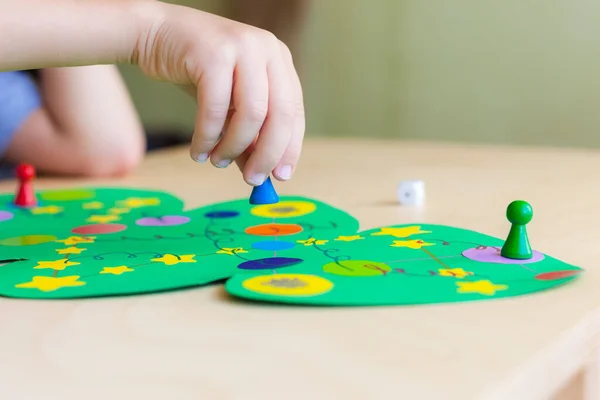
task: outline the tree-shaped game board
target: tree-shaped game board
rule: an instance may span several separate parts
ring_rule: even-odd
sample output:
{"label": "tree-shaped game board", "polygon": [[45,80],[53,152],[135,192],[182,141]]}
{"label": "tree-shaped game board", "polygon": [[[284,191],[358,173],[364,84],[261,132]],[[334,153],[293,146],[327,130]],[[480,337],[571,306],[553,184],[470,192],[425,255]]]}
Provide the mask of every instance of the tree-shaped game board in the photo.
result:
{"label": "tree-shaped game board", "polygon": [[270,273],[238,274],[226,282],[227,291],[237,296],[257,300],[320,305],[382,305],[454,302],[516,296],[548,289],[569,281],[579,274],[581,270],[538,252],[529,260],[513,260],[502,257],[500,253],[503,241],[477,232],[440,225],[396,225],[329,239],[316,236],[308,242],[304,258],[310,261]]}
{"label": "tree-shaped game board", "polygon": [[13,195],[0,196],[0,259],[25,259],[0,267],[0,295],[37,298],[63,298],[147,292],[204,284],[230,277],[237,271],[283,267],[301,262],[304,249],[295,242],[311,235],[335,236],[340,231],[355,231],[358,226],[357,221],[347,214],[315,200],[293,197],[286,198],[275,206],[251,207],[245,199],[184,211],[181,200],[163,192],[113,188],[40,192],[37,207],[21,208],[13,206]]}
{"label": "tree-shaped game board", "polygon": [[82,189],[38,192],[38,205],[29,209],[13,205],[14,195],[0,195],[0,260],[19,259],[0,267],[0,295],[27,298],[70,298],[141,293],[195,286],[229,278],[225,287],[232,295],[255,300],[300,304],[347,305],[417,304],[477,300],[521,295],[552,288],[574,279],[581,269],[535,251],[529,260],[515,260],[502,257],[499,250],[505,241],[476,232],[440,225],[397,225],[359,232],[358,221],[345,212],[313,199],[301,197],[282,197],[278,204],[253,206],[243,199],[187,210],[179,199],[165,192],[120,188],[86,188]]}

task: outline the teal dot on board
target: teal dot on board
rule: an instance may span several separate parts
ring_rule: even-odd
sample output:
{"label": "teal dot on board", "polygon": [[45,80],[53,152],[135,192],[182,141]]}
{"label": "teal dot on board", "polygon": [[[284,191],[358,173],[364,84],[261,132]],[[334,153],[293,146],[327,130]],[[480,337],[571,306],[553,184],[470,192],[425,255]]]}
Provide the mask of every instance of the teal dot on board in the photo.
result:
{"label": "teal dot on board", "polygon": [[529,241],[526,226],[531,220],[533,216],[533,211],[531,205],[525,201],[517,200],[510,203],[506,212],[506,217],[512,225],[506,240],[501,250],[501,256],[512,259],[521,259],[523,260],[532,258],[533,254]]}

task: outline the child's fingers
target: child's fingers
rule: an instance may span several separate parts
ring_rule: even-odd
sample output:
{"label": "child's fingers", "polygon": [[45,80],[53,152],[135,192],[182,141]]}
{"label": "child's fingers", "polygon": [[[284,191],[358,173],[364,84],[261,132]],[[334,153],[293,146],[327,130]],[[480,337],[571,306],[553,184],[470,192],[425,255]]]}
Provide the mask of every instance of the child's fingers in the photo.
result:
{"label": "child's fingers", "polygon": [[305,121],[304,102],[300,80],[293,64],[292,55],[286,47],[282,46],[282,52],[293,92],[295,106],[294,111],[295,111],[292,136],[280,162],[274,170],[273,175],[279,180],[290,180],[300,157],[305,131]]}
{"label": "child's fingers", "polygon": [[227,166],[244,152],[257,137],[267,115],[269,103],[269,83],[265,64],[253,59],[253,55],[241,60],[236,67],[234,79],[233,98],[234,111],[221,139],[211,155],[211,160],[214,165],[222,168]]}
{"label": "child's fingers", "polygon": [[250,156],[254,150],[257,138],[255,138],[249,146],[242,153],[242,154],[235,159],[235,162],[239,169],[242,173],[245,169],[246,164]]}
{"label": "child's fingers", "polygon": [[201,162],[205,162],[218,141],[226,121],[231,100],[231,94],[233,82],[233,67],[224,67],[222,64],[205,71],[199,81],[197,90],[198,110],[195,123],[195,129],[191,144],[190,151],[191,157],[195,160]]}
{"label": "child's fingers", "polygon": [[256,142],[254,150],[247,161],[243,172],[245,181],[251,185],[259,185],[263,183],[280,161],[289,143],[292,136],[296,103],[292,87],[283,58],[280,52],[276,52],[267,66],[267,72],[269,80],[269,107],[267,117]]}

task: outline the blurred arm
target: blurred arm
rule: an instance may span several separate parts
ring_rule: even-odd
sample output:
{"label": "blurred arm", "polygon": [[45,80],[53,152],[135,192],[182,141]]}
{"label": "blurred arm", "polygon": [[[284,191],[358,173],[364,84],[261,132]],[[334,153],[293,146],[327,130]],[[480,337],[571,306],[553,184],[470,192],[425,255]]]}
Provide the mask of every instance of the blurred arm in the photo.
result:
{"label": "blurred arm", "polygon": [[40,87],[44,108],[33,113],[16,133],[7,151],[6,158],[11,161],[30,162],[42,171],[57,173],[83,175],[112,175],[126,173],[136,166],[143,156],[145,148],[144,132],[131,99],[116,67],[103,65],[97,66],[42,69]]}

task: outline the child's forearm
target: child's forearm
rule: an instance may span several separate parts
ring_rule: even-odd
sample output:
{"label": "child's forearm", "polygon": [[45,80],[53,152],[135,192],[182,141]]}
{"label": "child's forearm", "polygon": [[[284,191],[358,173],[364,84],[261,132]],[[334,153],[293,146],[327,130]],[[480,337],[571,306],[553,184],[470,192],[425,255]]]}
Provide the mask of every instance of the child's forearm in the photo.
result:
{"label": "child's forearm", "polygon": [[126,63],[131,61],[141,36],[145,29],[149,29],[154,2],[149,0],[0,0],[0,71],[32,69],[45,67]]}
{"label": "child's forearm", "polygon": [[57,134],[77,148],[77,155],[71,155],[71,157],[92,161],[90,166],[86,161],[88,172],[96,175],[112,173],[117,170],[129,170],[139,162],[145,150],[145,139],[143,129],[126,87],[115,66],[107,65],[45,69],[41,71],[41,90],[47,110],[56,127]]}
{"label": "child's forearm", "polygon": [[110,65],[91,66],[41,69],[40,91],[44,107],[34,111],[23,122],[13,136],[5,154],[7,161],[32,163],[40,172],[88,176],[108,176],[121,175],[130,171],[141,161],[145,150],[144,133],[129,96],[116,68]]}

